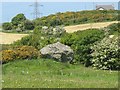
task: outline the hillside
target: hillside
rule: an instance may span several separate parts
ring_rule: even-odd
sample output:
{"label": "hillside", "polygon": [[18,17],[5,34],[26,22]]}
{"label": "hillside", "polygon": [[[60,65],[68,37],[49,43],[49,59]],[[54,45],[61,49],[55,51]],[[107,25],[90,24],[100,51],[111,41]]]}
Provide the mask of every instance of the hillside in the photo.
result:
{"label": "hillside", "polygon": [[119,20],[118,19],[118,11],[116,10],[106,10],[108,11],[104,10],[102,11],[100,10],[93,10],[89,11],[85,11],[71,12],[67,12],[61,13],[61,12],[54,14],[49,15],[41,18],[38,18],[35,20],[32,21],[35,23],[35,26],[41,25],[44,26],[52,26],[65,25],[63,26],[75,25],[82,24],[91,23],[96,22],[94,23],[100,22],[115,21]]}

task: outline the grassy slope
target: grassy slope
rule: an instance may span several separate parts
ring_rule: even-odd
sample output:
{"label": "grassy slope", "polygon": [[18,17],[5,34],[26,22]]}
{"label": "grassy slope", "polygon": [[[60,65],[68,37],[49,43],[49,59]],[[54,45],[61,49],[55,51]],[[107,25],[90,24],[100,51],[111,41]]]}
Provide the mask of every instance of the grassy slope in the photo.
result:
{"label": "grassy slope", "polygon": [[62,63],[64,64],[50,60],[38,59],[40,60],[29,60],[31,61],[25,60],[17,61],[8,63],[3,65],[3,83],[2,83],[4,88],[16,88],[20,87],[27,88],[35,88],[33,87],[40,88],[113,88],[117,87],[118,83],[118,72],[116,71],[111,72],[109,71],[98,70],[94,70],[91,68],[85,68],[84,66],[78,65],[80,66],[74,65],[73,65]]}

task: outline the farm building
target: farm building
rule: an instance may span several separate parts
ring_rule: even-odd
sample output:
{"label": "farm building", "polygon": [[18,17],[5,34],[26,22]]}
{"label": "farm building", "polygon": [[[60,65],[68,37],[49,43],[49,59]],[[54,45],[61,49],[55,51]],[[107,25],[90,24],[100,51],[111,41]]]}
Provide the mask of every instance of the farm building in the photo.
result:
{"label": "farm building", "polygon": [[96,5],[96,10],[115,10],[113,5]]}

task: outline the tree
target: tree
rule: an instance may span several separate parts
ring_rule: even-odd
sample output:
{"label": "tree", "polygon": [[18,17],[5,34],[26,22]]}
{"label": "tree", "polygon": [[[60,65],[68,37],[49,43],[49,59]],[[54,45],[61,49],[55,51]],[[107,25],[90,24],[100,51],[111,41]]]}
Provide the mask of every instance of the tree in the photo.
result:
{"label": "tree", "polygon": [[2,24],[2,28],[5,30],[11,30],[12,28],[12,24],[8,22],[6,22]]}
{"label": "tree", "polygon": [[11,22],[14,26],[18,26],[18,24],[20,24],[26,20],[26,16],[25,18],[24,14],[20,13],[21,14],[18,14],[14,17],[12,18]]}

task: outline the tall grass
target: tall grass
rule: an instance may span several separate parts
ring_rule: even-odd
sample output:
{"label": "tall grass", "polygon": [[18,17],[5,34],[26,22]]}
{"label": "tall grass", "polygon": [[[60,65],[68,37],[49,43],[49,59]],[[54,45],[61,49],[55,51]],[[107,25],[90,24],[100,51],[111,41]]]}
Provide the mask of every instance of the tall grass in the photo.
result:
{"label": "tall grass", "polygon": [[116,88],[118,84],[118,72],[116,71],[112,71],[95,70],[91,68],[85,68],[84,66],[80,65],[71,65],[66,63],[62,63],[51,60],[45,59],[40,59],[36,60],[20,60],[13,62],[8,63],[3,65],[3,68],[2,72],[3,77],[2,82],[3,88],[41,88]]}

